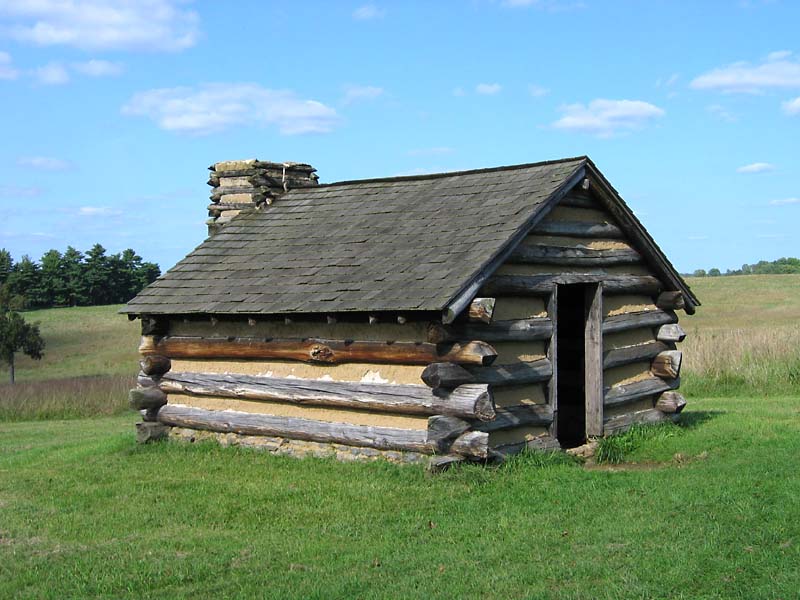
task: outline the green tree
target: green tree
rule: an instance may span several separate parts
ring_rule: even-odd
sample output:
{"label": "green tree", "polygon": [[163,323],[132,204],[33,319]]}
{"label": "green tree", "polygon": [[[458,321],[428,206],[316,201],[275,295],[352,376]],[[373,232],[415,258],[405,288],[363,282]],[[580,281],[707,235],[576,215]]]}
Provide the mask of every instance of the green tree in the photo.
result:
{"label": "green tree", "polygon": [[9,276],[13,269],[13,260],[9,251],[4,248],[0,248],[0,285],[4,284]]}
{"label": "green tree", "polygon": [[711,268],[708,272],[708,276],[714,277],[719,276],[722,274],[718,268]]}
{"label": "green tree", "polygon": [[65,291],[65,304],[72,306],[84,305],[88,303],[85,278],[84,257],[83,253],[69,245],[61,257],[61,271],[65,279],[66,288]]}
{"label": "green tree", "polygon": [[111,272],[111,266],[104,247],[98,243],[93,246],[86,254],[84,275],[89,305],[99,305],[108,304],[111,291],[109,283]]}
{"label": "green tree", "polygon": [[703,269],[698,269],[693,272],[693,276],[696,277],[705,277],[707,276],[707,272]]}
{"label": "green tree", "polygon": [[67,304],[67,283],[64,274],[64,269],[61,253],[55,249],[51,249],[43,255],[40,262],[41,276],[41,287],[43,306],[49,307],[54,306],[62,306]]}
{"label": "green tree", "polygon": [[10,369],[10,381],[13,385],[15,381],[15,353],[20,351],[34,359],[42,359],[45,343],[40,333],[38,324],[28,324],[22,316],[15,312],[0,312],[0,361],[7,363]]}
{"label": "green tree", "polygon": [[149,262],[144,262],[142,258],[132,249],[126,249],[120,254],[115,256],[121,261],[120,268],[122,273],[120,286],[117,288],[121,294],[114,301],[120,303],[129,301],[146,286],[154,281],[160,274],[160,269],[157,264]]}
{"label": "green tree", "polygon": [[8,276],[7,283],[11,297],[15,296],[24,299],[20,308],[25,307],[35,307],[44,305],[42,301],[41,276],[39,265],[32,260],[28,255],[24,255],[20,261],[14,265],[12,272]]}

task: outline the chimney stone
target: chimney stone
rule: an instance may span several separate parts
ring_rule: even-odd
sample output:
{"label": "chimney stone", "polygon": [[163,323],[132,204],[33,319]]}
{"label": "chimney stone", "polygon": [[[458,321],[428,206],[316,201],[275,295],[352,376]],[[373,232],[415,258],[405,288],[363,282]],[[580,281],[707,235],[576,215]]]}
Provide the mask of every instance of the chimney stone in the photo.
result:
{"label": "chimney stone", "polygon": [[310,164],[287,162],[281,163],[249,159],[245,160],[218,162],[208,168],[211,172],[208,183],[212,188],[210,198],[212,203],[209,205],[208,234],[213,235],[242,210],[248,208],[257,208],[271,203],[289,190],[300,187],[309,187],[318,185],[318,177],[314,168]]}

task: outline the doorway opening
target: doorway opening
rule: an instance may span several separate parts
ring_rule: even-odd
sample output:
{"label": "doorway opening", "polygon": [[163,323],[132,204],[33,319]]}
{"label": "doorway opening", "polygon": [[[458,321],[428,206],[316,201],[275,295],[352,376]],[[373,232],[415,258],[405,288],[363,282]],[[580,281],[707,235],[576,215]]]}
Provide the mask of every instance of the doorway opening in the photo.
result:
{"label": "doorway opening", "polygon": [[602,435],[602,294],[599,284],[567,284],[558,286],[557,294],[556,327],[557,431],[557,438],[563,448],[578,447],[587,441],[587,435]]}

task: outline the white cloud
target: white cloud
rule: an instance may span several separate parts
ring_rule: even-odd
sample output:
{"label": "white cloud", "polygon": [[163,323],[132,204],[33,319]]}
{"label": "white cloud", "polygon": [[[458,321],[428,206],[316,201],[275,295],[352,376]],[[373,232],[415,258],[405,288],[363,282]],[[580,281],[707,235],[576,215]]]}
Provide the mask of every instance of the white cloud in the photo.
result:
{"label": "white cloud", "polygon": [[371,20],[381,18],[385,15],[385,10],[380,9],[373,4],[367,4],[359,7],[352,13],[352,17],[357,20]]}
{"label": "white cloud", "polygon": [[738,117],[723,106],[718,104],[713,104],[706,107],[706,110],[711,114],[722,120],[730,123],[738,121]]}
{"label": "white cloud", "polygon": [[410,150],[407,155],[414,156],[427,156],[442,155],[451,154],[454,152],[453,148],[447,147],[433,147],[429,148],[425,148]]}
{"label": "white cloud", "polygon": [[778,199],[770,201],[769,204],[773,206],[780,206],[800,204],[800,197],[790,197],[788,198]]}
{"label": "white cloud", "polygon": [[466,95],[465,90],[461,87],[457,87],[452,90],[452,94],[457,97],[462,97]]}
{"label": "white cloud", "polygon": [[636,100],[620,100],[594,99],[587,105],[577,103],[563,106],[559,109],[564,113],[562,117],[553,123],[553,128],[590,133],[603,137],[607,137],[619,132],[640,129],[654,119],[662,117],[665,113],[661,108],[647,102]]}
{"label": "white cloud", "polygon": [[572,2],[565,2],[558,0],[503,0],[502,5],[512,8],[524,8],[533,7],[546,10],[552,12],[557,12],[585,7],[584,3],[580,1]]}
{"label": "white cloud", "polygon": [[2,32],[13,39],[41,46],[65,45],[84,49],[166,51],[177,51],[193,46],[198,38],[198,14],[183,7],[187,3],[182,0],[0,0],[0,18],[3,22]]}
{"label": "white cloud", "polygon": [[345,87],[345,93],[343,101],[346,104],[351,104],[357,101],[364,100],[373,100],[384,94],[384,89],[379,87],[371,86],[366,86],[350,85]]}
{"label": "white cloud", "polygon": [[6,52],[0,51],[0,80],[13,80],[17,78],[19,74],[19,71],[13,67],[11,55]]}
{"label": "white cloud", "polygon": [[122,214],[121,210],[110,208],[112,207],[103,207],[85,206],[78,209],[78,215],[83,216],[113,216]]}
{"label": "white cloud", "polygon": [[17,160],[17,165],[34,169],[50,171],[61,171],[71,169],[74,165],[69,161],[53,157],[37,156],[30,157],[22,157]]}
{"label": "white cloud", "polygon": [[495,83],[479,83],[475,88],[476,93],[483,95],[494,95],[500,92],[502,88],[501,84]]}
{"label": "white cloud", "polygon": [[72,64],[72,68],[76,71],[84,75],[91,77],[99,77],[116,76],[122,73],[122,66],[118,63],[102,60],[92,59],[88,61]]}
{"label": "white cloud", "polygon": [[800,114],[800,96],[791,100],[786,101],[782,103],[782,109],[785,114],[792,116]]}
{"label": "white cloud", "polygon": [[124,115],[150,117],[161,129],[177,132],[204,135],[238,126],[276,126],[281,134],[287,135],[330,132],[338,123],[338,116],[335,110],[317,101],[300,99],[292,91],[267,89],[255,84],[217,84],[204,84],[196,88],[184,87],[155,89],[137,93],[121,108]]}
{"label": "white cloud", "polygon": [[735,170],[739,173],[743,173],[747,174],[767,172],[775,170],[775,166],[769,163],[763,162],[757,162],[745,165],[743,165]]}
{"label": "white cloud", "polygon": [[531,96],[536,98],[545,96],[550,93],[550,89],[534,84],[530,84],[528,87],[528,91]]}
{"label": "white cloud", "polygon": [[61,63],[51,62],[42,67],[35,69],[34,74],[37,80],[41,83],[47,85],[60,85],[68,83],[70,80],[70,76],[66,68]]}
{"label": "white cloud", "polygon": [[738,62],[712,70],[697,77],[691,81],[690,86],[695,89],[703,89],[716,90],[728,93],[759,93],[768,88],[800,88],[800,61],[791,59],[791,54],[781,51],[769,55],[768,59],[760,64],[755,65],[748,62]]}
{"label": "white cloud", "polygon": [[777,61],[782,60],[788,58],[792,55],[792,52],[787,50],[783,50],[781,51],[776,51],[772,52],[767,55],[767,61]]}

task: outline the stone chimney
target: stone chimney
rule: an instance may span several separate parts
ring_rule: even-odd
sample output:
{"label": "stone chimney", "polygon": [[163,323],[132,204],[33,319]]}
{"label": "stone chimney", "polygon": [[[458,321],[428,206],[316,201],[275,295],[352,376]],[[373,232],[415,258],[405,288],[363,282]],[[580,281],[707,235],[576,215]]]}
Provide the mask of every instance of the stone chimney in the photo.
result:
{"label": "stone chimney", "polygon": [[208,168],[211,172],[208,183],[212,188],[210,198],[212,203],[209,207],[208,234],[212,235],[217,232],[229,221],[243,209],[269,204],[291,189],[301,187],[309,187],[318,185],[318,178],[312,165],[291,162],[279,163],[250,159],[246,160],[219,162]]}

